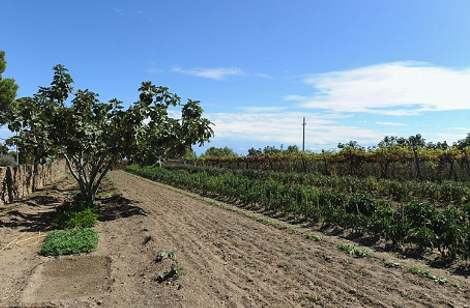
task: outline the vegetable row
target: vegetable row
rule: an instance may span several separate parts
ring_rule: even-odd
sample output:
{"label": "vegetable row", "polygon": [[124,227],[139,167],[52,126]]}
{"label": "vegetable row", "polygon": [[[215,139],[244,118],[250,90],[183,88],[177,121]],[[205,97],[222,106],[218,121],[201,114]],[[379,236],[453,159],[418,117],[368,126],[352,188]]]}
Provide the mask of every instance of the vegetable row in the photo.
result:
{"label": "vegetable row", "polygon": [[132,165],[127,167],[128,171],[147,178],[210,196],[221,196],[233,202],[256,205],[270,211],[313,223],[318,226],[340,228],[358,235],[368,235],[396,246],[424,251],[438,250],[443,257],[453,259],[459,257],[463,259],[470,259],[470,204],[451,206],[440,210],[430,203],[417,201],[409,201],[393,207],[390,200],[377,199],[367,194],[361,193],[350,194],[302,185],[286,184],[272,179],[262,180],[227,172],[219,174],[210,174],[206,172],[191,173],[187,170],[177,169],[170,170],[158,167],[142,167]]}
{"label": "vegetable row", "polygon": [[170,170],[186,170],[190,173],[194,173],[205,172],[212,176],[217,176],[228,172],[258,180],[272,179],[276,181],[287,185],[298,184],[311,186],[333,190],[345,193],[369,193],[381,198],[388,198],[399,202],[413,199],[430,200],[442,202],[466,203],[470,197],[470,182],[441,181],[441,183],[428,181],[417,181],[411,180],[405,181],[385,179],[380,179],[371,176],[363,178],[352,176],[326,176],[319,173],[279,172],[266,170],[244,169],[231,170],[224,168],[214,168],[200,166],[186,165],[168,165],[164,167]]}

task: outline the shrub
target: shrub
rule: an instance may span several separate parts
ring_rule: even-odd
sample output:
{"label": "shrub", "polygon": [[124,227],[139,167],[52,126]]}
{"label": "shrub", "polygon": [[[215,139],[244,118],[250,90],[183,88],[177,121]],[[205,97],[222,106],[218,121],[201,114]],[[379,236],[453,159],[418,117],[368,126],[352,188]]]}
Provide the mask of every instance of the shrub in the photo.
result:
{"label": "shrub", "polygon": [[15,164],[15,158],[12,156],[8,154],[0,154],[0,167],[14,166]]}
{"label": "shrub", "polygon": [[89,228],[95,226],[98,216],[98,209],[95,205],[82,201],[78,201],[71,204],[67,202],[57,208],[54,220],[52,224],[55,228],[64,229]]}
{"label": "shrub", "polygon": [[46,256],[54,256],[74,254],[85,252],[91,252],[96,249],[98,242],[98,236],[96,231],[89,228],[84,229],[66,230],[59,230],[51,231],[48,235],[45,242],[41,248],[40,254]]}

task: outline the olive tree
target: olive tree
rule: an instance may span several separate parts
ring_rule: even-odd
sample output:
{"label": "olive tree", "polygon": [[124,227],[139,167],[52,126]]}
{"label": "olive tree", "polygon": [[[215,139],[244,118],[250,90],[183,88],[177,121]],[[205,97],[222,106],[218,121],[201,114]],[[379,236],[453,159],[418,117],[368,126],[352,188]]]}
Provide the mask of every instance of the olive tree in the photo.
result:
{"label": "olive tree", "polygon": [[[97,191],[104,177],[114,163],[126,157],[142,163],[153,163],[167,155],[185,154],[187,149],[196,144],[202,145],[212,137],[211,121],[202,118],[203,111],[198,101],[189,100],[182,106],[178,95],[169,92],[168,88],[155,86],[150,82],[144,82],[140,88],[140,99],[125,110],[122,102],[116,99],[102,103],[98,98],[98,94],[88,90],[74,90],[72,86],[73,81],[65,67],[57,64],[54,68],[54,77],[50,87],[41,87],[35,97],[20,99],[9,120],[9,128],[14,131],[22,130],[17,136],[10,138],[9,142],[27,149],[36,164],[50,157],[60,156],[64,158],[71,173],[78,183],[83,198],[89,202],[94,203]],[[168,111],[169,106],[181,107],[181,119],[170,118]],[[74,97],[67,103],[69,96]]]}

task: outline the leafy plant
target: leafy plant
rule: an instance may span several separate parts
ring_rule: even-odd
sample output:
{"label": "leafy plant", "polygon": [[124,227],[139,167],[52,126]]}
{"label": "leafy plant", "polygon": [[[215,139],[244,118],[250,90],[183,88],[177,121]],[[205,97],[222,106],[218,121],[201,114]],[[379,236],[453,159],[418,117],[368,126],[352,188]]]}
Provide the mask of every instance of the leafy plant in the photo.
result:
{"label": "leafy plant", "polygon": [[464,290],[463,289],[463,287],[458,283],[453,282],[449,282],[450,285],[456,288],[460,291]]}
{"label": "leafy plant", "polygon": [[57,230],[49,232],[45,242],[41,247],[40,254],[46,256],[54,256],[74,254],[86,252],[91,252],[96,249],[98,242],[98,236],[96,231],[89,228],[84,229],[62,230]]}
{"label": "leafy plant", "polygon": [[395,268],[402,267],[399,263],[391,260],[387,260],[386,262],[385,260],[385,266],[391,268]]}
{"label": "leafy plant", "polygon": [[370,256],[371,252],[367,250],[356,247],[356,246],[343,243],[338,246],[339,249],[347,252],[351,255],[353,255],[359,257],[365,257]]}
{"label": "leafy plant", "polygon": [[159,263],[167,259],[171,259],[173,262],[169,271],[160,273],[154,279],[160,283],[170,278],[176,277],[174,278],[176,278],[180,277],[185,274],[181,265],[179,261],[176,256],[175,252],[171,249],[165,249],[159,253],[155,261],[157,263]]}
{"label": "leafy plant", "polygon": [[0,154],[0,167],[14,166],[15,164],[15,158],[9,154]]}
{"label": "leafy plant", "polygon": [[304,235],[303,236],[308,239],[316,241],[322,241],[323,239],[323,237],[319,235],[307,232],[302,234]]}
{"label": "leafy plant", "polygon": [[72,203],[64,202],[64,204],[57,208],[54,220],[52,225],[60,229],[65,229],[88,228],[93,227],[96,223],[98,216],[98,210],[97,206],[83,201],[77,201]]}
{"label": "leafy plant", "polygon": [[[464,205],[459,208],[450,206],[442,210],[430,203],[419,200],[410,201],[393,206],[390,200],[377,199],[367,194],[362,193],[348,194],[329,189],[320,189],[302,184],[295,184],[305,177],[305,174],[276,173],[272,178],[265,170],[249,170],[242,172],[237,171],[231,172],[225,169],[209,168],[190,166],[171,166],[167,168],[131,165],[126,169],[138,175],[196,192],[206,196],[222,198],[234,204],[250,204],[284,216],[324,226],[350,230],[357,235],[371,234],[378,240],[390,241],[398,247],[430,251],[437,248],[443,256],[452,258],[459,257],[466,259],[470,258],[470,234],[470,205]],[[262,217],[257,220],[268,223],[268,219]],[[292,179],[293,183],[287,181]]]}
{"label": "leafy plant", "polygon": [[413,266],[409,267],[409,269],[412,273],[413,273],[420,276],[431,279],[439,283],[440,284],[446,283],[447,281],[448,280],[444,277],[439,277],[431,274],[429,270],[420,269],[420,268]]}

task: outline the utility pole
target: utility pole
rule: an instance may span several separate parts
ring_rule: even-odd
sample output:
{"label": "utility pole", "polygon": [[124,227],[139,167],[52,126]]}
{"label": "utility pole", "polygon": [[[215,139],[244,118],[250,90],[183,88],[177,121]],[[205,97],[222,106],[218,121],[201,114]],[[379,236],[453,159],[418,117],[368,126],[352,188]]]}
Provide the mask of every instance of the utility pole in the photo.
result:
{"label": "utility pole", "polygon": [[301,124],[303,127],[302,132],[303,140],[302,147],[302,151],[305,152],[305,125],[306,127],[305,117],[303,117],[303,123]]}

